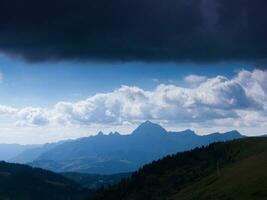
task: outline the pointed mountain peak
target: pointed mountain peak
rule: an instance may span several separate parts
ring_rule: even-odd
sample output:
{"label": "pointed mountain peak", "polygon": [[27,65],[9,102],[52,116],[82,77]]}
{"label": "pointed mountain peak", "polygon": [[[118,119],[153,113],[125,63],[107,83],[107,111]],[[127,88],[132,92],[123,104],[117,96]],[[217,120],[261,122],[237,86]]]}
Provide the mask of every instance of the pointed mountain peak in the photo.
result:
{"label": "pointed mountain peak", "polygon": [[167,132],[164,128],[159,125],[155,123],[153,123],[150,121],[145,121],[145,122],[138,126],[132,133],[132,134],[137,135],[158,135],[167,133]]}
{"label": "pointed mountain peak", "polygon": [[120,133],[116,131],[117,132],[110,132],[109,135],[118,136],[120,135]]}
{"label": "pointed mountain peak", "polygon": [[116,132],[113,133],[113,135],[122,135],[120,133],[116,131]]}
{"label": "pointed mountain peak", "polygon": [[148,120],[144,122],[140,125],[150,125],[155,124]]}
{"label": "pointed mountain peak", "polygon": [[103,136],[105,134],[101,131],[99,131],[97,135],[98,136]]}

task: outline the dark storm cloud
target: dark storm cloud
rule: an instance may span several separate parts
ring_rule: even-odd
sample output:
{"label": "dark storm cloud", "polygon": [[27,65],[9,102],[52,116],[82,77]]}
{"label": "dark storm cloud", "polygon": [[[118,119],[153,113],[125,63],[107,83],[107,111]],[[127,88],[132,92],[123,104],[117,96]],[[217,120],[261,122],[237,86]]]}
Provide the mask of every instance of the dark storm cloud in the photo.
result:
{"label": "dark storm cloud", "polygon": [[267,18],[265,13],[267,6],[267,0],[143,0],[11,0],[0,0],[0,51],[10,55],[19,55],[31,61],[56,60],[69,60],[73,59],[84,60],[115,61],[128,61],[132,60],[149,61],[191,61],[195,62],[204,61],[247,60],[245,61],[265,60],[267,56]]}

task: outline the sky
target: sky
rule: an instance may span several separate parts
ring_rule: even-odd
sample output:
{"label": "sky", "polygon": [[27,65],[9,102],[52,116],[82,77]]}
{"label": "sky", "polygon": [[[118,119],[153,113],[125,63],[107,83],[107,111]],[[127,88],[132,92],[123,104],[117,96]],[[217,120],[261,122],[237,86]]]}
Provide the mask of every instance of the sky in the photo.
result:
{"label": "sky", "polygon": [[143,121],[150,120],[160,124],[169,130],[194,129],[199,135],[218,131],[222,132],[236,129],[246,135],[257,135],[266,134],[267,120],[267,74],[266,70],[267,50],[267,18],[265,13],[267,6],[267,0],[175,0],[94,0],[90,1],[80,0],[66,0],[62,1],[46,0],[1,0],[0,8],[0,143],[19,143],[24,144],[49,142],[92,135],[101,130],[105,132],[118,131],[124,134],[128,134]]}
{"label": "sky", "polygon": [[0,85],[1,96],[0,101],[0,143],[42,143],[87,136],[96,134],[101,130],[107,134],[112,131],[118,131],[124,134],[129,134],[137,126],[145,120],[150,120],[160,124],[168,130],[176,130],[193,129],[199,134],[206,134],[219,131],[223,132],[235,129],[247,135],[258,135],[266,133],[266,93],[267,72],[263,69],[257,69],[250,63],[182,63],[113,62],[109,63],[87,62],[53,62],[31,63],[23,60],[2,55],[0,63],[1,80]]}

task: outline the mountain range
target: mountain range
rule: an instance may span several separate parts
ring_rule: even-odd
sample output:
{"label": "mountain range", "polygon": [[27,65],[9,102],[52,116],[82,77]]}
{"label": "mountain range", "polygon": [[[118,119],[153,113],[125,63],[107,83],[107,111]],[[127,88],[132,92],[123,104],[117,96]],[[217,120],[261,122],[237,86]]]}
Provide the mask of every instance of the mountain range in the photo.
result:
{"label": "mountain range", "polygon": [[167,131],[159,125],[148,121],[146,121],[139,126],[129,135],[122,135],[117,132],[105,135],[101,132],[97,135],[64,142],[46,145],[33,149],[29,151],[25,151],[11,160],[12,162],[27,163],[32,166],[46,169],[58,172],[75,172],[97,174],[110,174],[131,172],[135,171],[143,165],[168,155],[190,150],[196,147],[205,146],[211,143],[219,141],[226,141],[245,137],[236,131],[232,131],[224,133],[215,133],[203,136],[198,135],[194,132],[190,130],[187,130],[179,132],[169,132]]}

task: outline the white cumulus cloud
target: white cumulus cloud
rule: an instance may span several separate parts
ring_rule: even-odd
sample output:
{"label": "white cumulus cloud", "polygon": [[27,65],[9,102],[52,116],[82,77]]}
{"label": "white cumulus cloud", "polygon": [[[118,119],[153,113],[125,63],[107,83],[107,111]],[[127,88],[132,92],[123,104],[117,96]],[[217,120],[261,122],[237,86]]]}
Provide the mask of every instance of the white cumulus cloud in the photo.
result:
{"label": "white cumulus cloud", "polygon": [[203,82],[207,79],[205,76],[201,76],[193,74],[187,76],[183,79],[187,82],[193,84],[197,84]]}
{"label": "white cumulus cloud", "polygon": [[0,106],[0,115],[12,115],[16,113],[17,113],[18,109],[12,107],[1,105]]}
{"label": "white cumulus cloud", "polygon": [[26,107],[18,111],[16,114],[19,119],[16,124],[20,126],[29,125],[45,125],[49,123],[51,115],[50,114],[46,109],[30,107]]}
{"label": "white cumulus cloud", "polygon": [[182,87],[172,84],[160,84],[152,90],[145,90],[139,87],[123,86],[108,93],[100,93],[83,100],[76,102],[59,102],[50,109],[29,107],[21,109],[0,106],[0,114],[6,113],[15,115],[18,119],[17,124],[23,126],[27,125],[44,126],[50,124],[55,124],[63,126],[76,125],[108,124],[115,125],[127,124],[142,121],[147,119],[179,124],[194,123],[211,126],[232,126],[236,127],[247,126],[261,126],[266,125],[267,117],[267,72],[262,70],[247,71],[242,70],[232,79],[222,76],[216,76],[211,78],[201,77],[194,75],[187,77],[187,81],[193,83],[199,82],[195,87]]}

